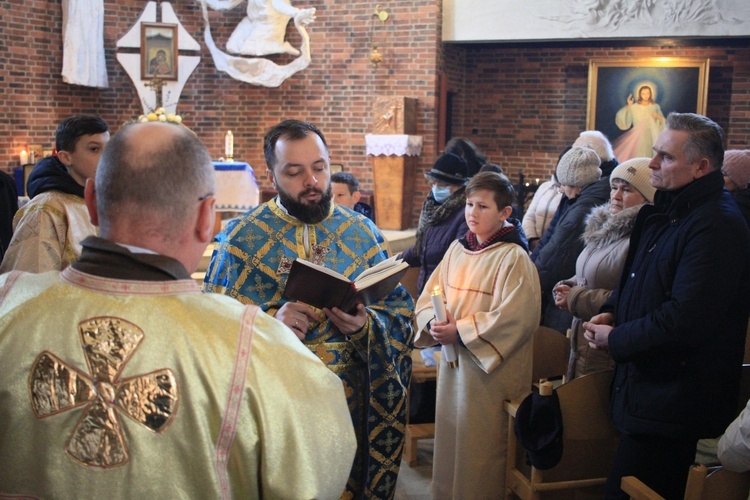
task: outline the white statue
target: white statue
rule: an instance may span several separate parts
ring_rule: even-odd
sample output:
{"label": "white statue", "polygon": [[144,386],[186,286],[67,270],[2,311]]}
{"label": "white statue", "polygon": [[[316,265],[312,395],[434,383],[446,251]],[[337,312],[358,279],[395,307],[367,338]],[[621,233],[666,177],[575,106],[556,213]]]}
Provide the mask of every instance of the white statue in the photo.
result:
{"label": "white statue", "polygon": [[[229,74],[232,78],[249,83],[269,87],[277,87],[293,74],[306,68],[311,63],[310,39],[305,26],[315,20],[315,8],[299,9],[292,7],[288,0],[248,0],[248,18],[243,20],[234,31],[227,45],[230,51],[240,51],[244,55],[258,56],[270,54],[286,53],[297,55],[295,59],[285,65],[279,65],[268,59],[261,57],[248,57],[236,56],[225,53],[216,46],[211,33],[208,6],[218,10],[226,10],[239,4],[243,0],[200,0],[205,24],[204,39],[218,70]],[[296,49],[284,40],[287,22],[292,19],[301,39],[300,50]]]}
{"label": "white statue", "polygon": [[[245,55],[259,56],[284,53],[294,55],[300,55],[300,51],[290,45],[285,39],[286,29],[290,19],[294,19],[296,25],[307,25],[315,19],[316,8],[299,9],[292,6],[289,0],[248,0],[247,15],[234,30],[227,43],[228,52]],[[206,4],[214,10],[226,10],[236,7],[244,0],[207,0]]]}

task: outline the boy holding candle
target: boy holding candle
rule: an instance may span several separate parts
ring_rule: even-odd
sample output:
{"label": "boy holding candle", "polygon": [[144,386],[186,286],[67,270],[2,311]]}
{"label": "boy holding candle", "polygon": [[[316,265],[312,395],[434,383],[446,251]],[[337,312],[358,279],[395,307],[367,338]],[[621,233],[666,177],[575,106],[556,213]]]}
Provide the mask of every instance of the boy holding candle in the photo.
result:
{"label": "boy holding candle", "polygon": [[[465,218],[469,228],[466,236],[454,242],[426,284],[417,304],[417,337],[414,346],[425,347],[440,344],[455,347],[458,362],[455,368],[441,367],[438,382],[432,493],[433,498],[489,498],[501,495],[504,490],[507,429],[507,418],[502,405],[504,400],[521,398],[528,393],[531,386],[532,334],[539,324],[541,294],[538,276],[519,231],[521,223],[510,218],[513,189],[506,176],[493,172],[481,172],[472,178],[466,188]],[[446,323],[437,323],[431,295],[437,286],[446,296]]]}

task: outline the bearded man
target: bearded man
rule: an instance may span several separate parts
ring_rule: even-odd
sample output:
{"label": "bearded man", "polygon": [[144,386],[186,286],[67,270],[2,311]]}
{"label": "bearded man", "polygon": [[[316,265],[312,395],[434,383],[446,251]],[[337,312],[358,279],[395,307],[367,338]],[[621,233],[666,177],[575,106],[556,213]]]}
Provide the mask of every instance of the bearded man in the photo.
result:
{"label": "bearded man", "polygon": [[[323,134],[312,124],[296,120],[287,120],[269,129],[264,139],[264,152],[269,175],[278,193],[277,197],[229,223],[219,235],[205,278],[205,290],[229,295],[245,303],[256,304],[288,326],[343,382],[358,441],[358,449],[343,498],[393,498],[400,463],[406,419],[406,394],[411,372],[413,301],[404,288],[399,286],[383,299],[366,307],[360,303],[352,315],[337,308],[320,310],[306,304],[292,301],[283,294],[292,262],[299,257],[334,270],[351,278],[388,257],[382,235],[369,219],[332,203],[328,148]],[[321,422],[321,432],[336,431],[327,428],[328,422]]]}

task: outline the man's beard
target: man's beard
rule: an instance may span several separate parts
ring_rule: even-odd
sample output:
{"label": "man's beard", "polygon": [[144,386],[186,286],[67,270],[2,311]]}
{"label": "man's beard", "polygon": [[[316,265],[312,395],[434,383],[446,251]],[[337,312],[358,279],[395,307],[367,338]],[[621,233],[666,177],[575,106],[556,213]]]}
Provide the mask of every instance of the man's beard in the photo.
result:
{"label": "man's beard", "polygon": [[[332,197],[332,192],[330,184],[325,192],[316,188],[309,188],[298,195],[297,200],[292,197],[278,185],[277,187],[279,198],[281,203],[290,215],[307,224],[315,224],[324,220],[328,215],[330,210]],[[306,196],[314,192],[320,194],[321,198],[317,203],[311,204],[305,203],[301,200]]]}

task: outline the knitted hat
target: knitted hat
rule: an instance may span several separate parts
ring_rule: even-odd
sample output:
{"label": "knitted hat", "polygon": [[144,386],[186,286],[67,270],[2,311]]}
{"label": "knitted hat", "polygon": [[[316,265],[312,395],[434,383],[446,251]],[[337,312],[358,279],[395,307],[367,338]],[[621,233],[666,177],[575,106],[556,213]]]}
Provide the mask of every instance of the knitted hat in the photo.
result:
{"label": "knitted hat", "polygon": [[573,147],[560,159],[556,171],[557,178],[561,184],[576,187],[585,187],[597,181],[602,175],[599,166],[601,162],[599,156],[592,149],[581,147]]}
{"label": "knitted hat", "polygon": [[725,151],[723,164],[722,173],[727,176],[737,185],[737,189],[745,189],[750,182],[750,150],[729,150]]}
{"label": "knitted hat", "polygon": [[618,165],[612,172],[610,176],[610,185],[613,179],[620,179],[627,182],[637,190],[649,203],[653,203],[654,195],[656,190],[650,183],[651,174],[648,166],[651,160],[650,158],[642,157],[640,158],[633,158]]}
{"label": "knitted hat", "polygon": [[466,161],[462,158],[452,153],[445,153],[437,159],[431,171],[425,173],[425,175],[438,181],[454,185],[464,185],[468,179],[468,166]]}

